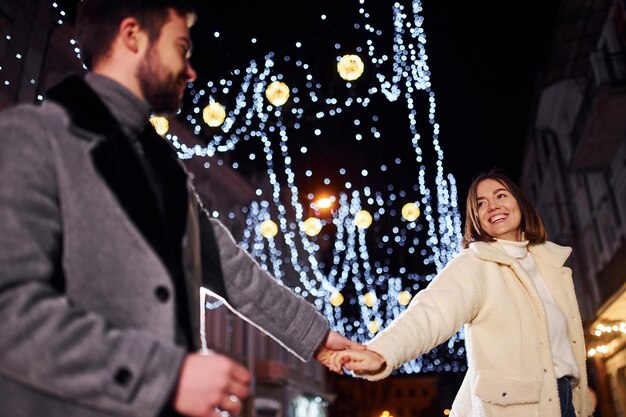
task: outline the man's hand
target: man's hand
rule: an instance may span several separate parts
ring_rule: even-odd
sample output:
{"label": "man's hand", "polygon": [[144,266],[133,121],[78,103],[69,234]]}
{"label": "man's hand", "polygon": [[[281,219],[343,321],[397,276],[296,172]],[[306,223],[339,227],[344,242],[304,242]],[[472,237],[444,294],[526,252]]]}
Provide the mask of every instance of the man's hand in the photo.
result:
{"label": "man's hand", "polygon": [[242,406],[241,401],[249,395],[251,377],[249,371],[244,367],[226,356],[214,353],[207,355],[193,353],[187,355],[183,361],[173,405],[176,411],[187,416],[198,417],[220,417],[219,410],[235,415],[240,412]]}
{"label": "man's hand", "polygon": [[323,343],[318,348],[315,353],[315,359],[332,371],[343,374],[342,368],[335,365],[337,362],[333,360],[334,355],[346,349],[359,350],[365,350],[365,346],[351,340],[343,336],[336,332],[331,330]]}
{"label": "man's hand", "polygon": [[385,359],[379,354],[373,351],[367,350],[345,350],[332,355],[331,360],[332,362],[331,366],[335,368],[341,368],[343,367],[350,371],[363,374],[375,374],[384,370],[386,365]]}

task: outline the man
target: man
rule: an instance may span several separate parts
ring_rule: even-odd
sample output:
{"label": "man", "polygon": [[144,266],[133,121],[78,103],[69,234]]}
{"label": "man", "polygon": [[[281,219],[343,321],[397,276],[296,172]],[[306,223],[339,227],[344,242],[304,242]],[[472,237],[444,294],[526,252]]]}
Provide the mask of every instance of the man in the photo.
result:
{"label": "man", "polygon": [[230,307],[269,334],[303,360],[316,359],[328,366],[328,354],[335,350],[362,347],[333,331],[313,306],[273,280],[235,241],[219,220],[209,218],[199,204],[185,171],[168,143],[160,138],[146,122],[150,113],[177,111],[187,84],[196,75],[188,60],[191,47],[189,24],[194,15],[189,7],[177,0],[85,0],[78,6],[77,29],[83,59],[90,72],[83,78],[69,77],[49,91],[42,106],[21,105],[3,112],[0,123],[0,416],[80,417],[181,415],[218,416],[219,410],[237,414],[249,391],[250,375],[245,367],[220,354],[200,354],[200,285],[206,286],[223,297]]}

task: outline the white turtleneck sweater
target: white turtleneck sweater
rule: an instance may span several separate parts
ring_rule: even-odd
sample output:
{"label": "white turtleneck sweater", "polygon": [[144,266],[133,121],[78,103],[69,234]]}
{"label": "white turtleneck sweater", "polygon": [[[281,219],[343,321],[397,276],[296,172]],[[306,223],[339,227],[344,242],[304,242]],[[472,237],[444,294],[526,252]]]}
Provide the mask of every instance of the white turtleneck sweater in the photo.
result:
{"label": "white turtleneck sweater", "polygon": [[555,374],[557,378],[568,376],[578,380],[580,375],[568,337],[566,318],[554,300],[538,270],[534,260],[531,254],[527,249],[529,241],[524,241],[520,242],[497,239],[497,245],[506,251],[508,255],[516,259],[532,279],[539,296],[543,303],[548,326],[552,354]]}

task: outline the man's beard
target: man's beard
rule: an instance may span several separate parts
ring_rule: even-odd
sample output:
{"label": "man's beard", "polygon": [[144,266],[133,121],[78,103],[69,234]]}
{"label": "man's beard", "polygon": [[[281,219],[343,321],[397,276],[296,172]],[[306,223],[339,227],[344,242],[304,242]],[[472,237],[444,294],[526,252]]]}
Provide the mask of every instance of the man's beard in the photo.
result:
{"label": "man's beard", "polygon": [[180,86],[187,81],[183,71],[177,76],[173,73],[169,72],[160,63],[154,48],[152,47],[147,51],[145,59],[139,65],[137,72],[141,90],[145,99],[151,106],[154,113],[178,112],[182,104],[180,96]]}

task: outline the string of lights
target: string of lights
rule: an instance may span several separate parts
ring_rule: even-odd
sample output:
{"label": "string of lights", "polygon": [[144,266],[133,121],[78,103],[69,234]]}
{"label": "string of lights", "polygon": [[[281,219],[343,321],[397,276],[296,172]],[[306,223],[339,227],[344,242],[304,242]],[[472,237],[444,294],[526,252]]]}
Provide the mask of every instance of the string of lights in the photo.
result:
{"label": "string of lights", "polygon": [[[201,114],[201,103],[216,105],[235,94],[234,108],[224,111],[220,131],[210,131],[208,145],[189,148],[173,135],[165,134],[179,149],[181,158],[207,157],[229,160],[235,170],[247,163],[263,160],[271,191],[269,198],[252,202],[245,218],[246,230],[241,244],[271,273],[303,296],[311,298],[335,329],[360,341],[366,341],[401,313],[415,293],[425,286],[458,250],[461,236],[456,184],[453,176],[443,173],[443,152],[439,143],[439,126],[435,120],[435,95],[431,87],[425,47],[426,37],[422,28],[421,3],[413,0],[409,15],[401,3],[393,4],[394,53],[391,58],[377,50],[375,39],[382,31],[369,22],[364,0],[360,11],[363,21],[354,28],[363,31],[370,65],[365,66],[359,55],[363,50],[337,57],[338,72],[346,81],[345,86],[349,91],[366,67],[374,72],[374,82],[362,96],[324,97],[322,85],[316,81],[309,66],[302,57],[268,52],[262,61],[251,60],[246,68],[232,71],[229,78],[194,83],[191,90],[194,107],[190,113],[183,116],[196,134],[207,136],[201,121],[194,115]],[[416,182],[409,190],[397,189],[391,183],[386,189],[374,190],[370,184],[360,188],[355,183],[366,183],[372,167],[364,167],[359,170],[340,168],[339,177],[348,178],[339,192],[332,196],[335,209],[318,217],[305,218],[307,212],[321,213],[317,195],[310,193],[304,203],[297,179],[300,171],[293,166],[291,140],[298,130],[311,129],[314,136],[323,137],[330,119],[350,115],[356,128],[364,124],[359,109],[365,109],[381,96],[390,102],[405,101],[405,115],[417,167]],[[432,371],[464,371],[461,330],[448,343],[403,366],[400,371],[408,373]],[[334,226],[332,252],[326,263],[317,257],[319,234],[307,233],[306,222]],[[401,265],[395,272],[386,260],[403,251],[422,259],[423,265],[431,267],[429,273],[414,272]],[[259,148],[239,160],[231,154],[247,142],[256,142]],[[402,218],[401,223],[386,231],[382,225],[374,226],[377,237],[368,232],[373,223],[383,223],[387,217]],[[420,118],[418,101],[427,100],[427,120],[430,126],[426,133]],[[385,129],[375,124],[381,117],[372,117],[371,139],[380,139]],[[403,215],[394,207],[400,204],[411,204],[417,215]],[[390,172],[402,162],[396,159],[380,167],[381,172]],[[306,177],[316,179],[315,166],[301,172]],[[423,142],[425,136],[430,139],[427,162]],[[367,138],[361,133],[355,133],[355,141],[364,142]],[[381,259],[371,252],[373,242],[376,254],[385,254],[387,258]],[[333,181],[327,176],[319,180],[329,186]],[[306,116],[315,115],[315,123],[307,123]],[[305,155],[312,144],[299,149]],[[296,49],[302,49],[305,44],[299,42]],[[287,278],[296,276],[295,283]],[[291,108],[284,106],[290,100]]]}
{"label": "string of lights", "polygon": [[[211,213],[216,217],[240,218],[245,227],[240,244],[280,281],[311,301],[327,318],[334,329],[361,342],[368,340],[405,310],[412,297],[429,282],[460,248],[461,231],[455,178],[444,171],[434,93],[431,84],[420,0],[412,0],[409,8],[397,1],[392,6],[393,45],[381,46],[379,37],[389,28],[376,26],[367,10],[367,1],[359,0],[359,21],[352,26],[361,43],[352,50],[338,41],[333,44],[337,63],[337,76],[344,80],[332,95],[316,77],[314,67],[306,62],[306,42],[297,42],[293,53],[267,52],[262,60],[251,60],[242,68],[234,68],[220,80],[198,80],[189,87],[190,106],[184,106],[178,117],[188,123],[190,129],[207,144],[188,146],[170,131],[167,119],[154,119],[155,126],[175,146],[181,159],[206,158],[205,169],[212,163],[226,164],[236,171],[252,166],[263,168],[270,190],[256,190],[258,198],[239,212]],[[400,372],[465,371],[462,329],[446,343],[403,366]],[[373,149],[360,154],[370,158],[355,158],[329,174],[330,165],[312,163],[316,148],[323,147],[337,123],[350,127],[354,149]],[[402,149],[388,145],[400,129],[408,131],[409,139]],[[380,115],[374,106],[388,102],[389,112]],[[318,191],[304,191],[303,183],[319,185]],[[80,49],[72,38],[69,46],[80,59]],[[64,23],[60,8],[58,25]],[[303,145],[301,137],[312,139]],[[220,303],[206,304],[211,309]]]}

